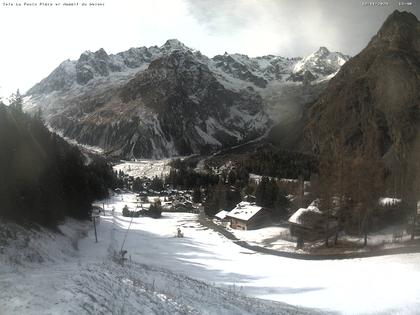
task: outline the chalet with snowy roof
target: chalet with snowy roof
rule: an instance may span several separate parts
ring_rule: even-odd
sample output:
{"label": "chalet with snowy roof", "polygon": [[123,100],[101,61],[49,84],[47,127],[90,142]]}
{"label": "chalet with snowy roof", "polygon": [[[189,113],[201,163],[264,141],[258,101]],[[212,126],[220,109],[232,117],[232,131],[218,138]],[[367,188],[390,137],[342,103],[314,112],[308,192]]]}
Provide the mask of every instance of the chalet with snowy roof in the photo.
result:
{"label": "chalet with snowy roof", "polygon": [[[327,218],[315,205],[311,205],[306,208],[299,208],[288,220],[291,236],[301,237],[306,240],[315,240],[324,237],[325,235],[326,222]],[[333,235],[337,230],[338,224],[337,220],[332,217],[330,217],[328,221],[328,234]]]}
{"label": "chalet with snowy roof", "polygon": [[255,202],[256,202],[256,197],[252,195],[245,195],[243,198],[243,200],[247,202],[252,202],[250,203]]}
{"label": "chalet with snowy roof", "polygon": [[226,216],[230,221],[231,225],[231,228],[245,230],[260,228],[267,225],[270,221],[271,217],[271,213],[269,209],[255,205],[254,203],[246,202],[243,201],[237,205],[234,209],[229,212]]}
{"label": "chalet with snowy roof", "polygon": [[383,197],[379,198],[379,205],[383,207],[388,207],[397,205],[401,204],[402,200],[401,199],[386,197]]}
{"label": "chalet with snowy roof", "polygon": [[227,214],[230,212],[223,210],[221,211],[216,214],[215,215],[215,219],[221,221],[227,221]]}

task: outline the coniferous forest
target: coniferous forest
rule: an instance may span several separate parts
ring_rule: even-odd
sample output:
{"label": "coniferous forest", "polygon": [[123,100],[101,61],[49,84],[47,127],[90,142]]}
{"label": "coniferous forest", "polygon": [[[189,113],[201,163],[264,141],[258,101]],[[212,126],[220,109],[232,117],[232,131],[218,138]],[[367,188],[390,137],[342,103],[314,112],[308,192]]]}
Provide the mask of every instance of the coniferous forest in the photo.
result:
{"label": "coniferous forest", "polygon": [[61,220],[68,216],[80,219],[88,218],[91,210],[91,202],[95,199],[105,197],[108,193],[108,188],[114,187],[115,179],[111,167],[103,160],[95,157],[89,164],[85,163],[85,158],[78,148],[69,144],[57,135],[49,131],[45,126],[39,115],[31,117],[21,111],[21,99],[17,98],[9,107],[0,102],[0,216],[20,223],[33,222],[46,226],[53,227]]}

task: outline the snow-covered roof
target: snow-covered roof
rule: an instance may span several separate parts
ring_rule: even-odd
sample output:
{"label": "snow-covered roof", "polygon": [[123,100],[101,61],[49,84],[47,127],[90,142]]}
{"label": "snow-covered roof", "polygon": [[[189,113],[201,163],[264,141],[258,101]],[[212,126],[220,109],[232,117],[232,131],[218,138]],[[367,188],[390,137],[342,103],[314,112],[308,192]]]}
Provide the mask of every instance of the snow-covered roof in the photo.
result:
{"label": "snow-covered roof", "polygon": [[261,207],[256,205],[249,202],[244,202],[244,201],[239,203],[236,207],[227,214],[227,217],[235,218],[240,220],[247,221],[253,217],[255,215],[261,210],[264,209]]}
{"label": "snow-covered roof", "polygon": [[223,210],[219,212],[214,216],[217,218],[222,220],[226,218],[226,215],[230,212]]}
{"label": "snow-covered roof", "polygon": [[383,197],[379,199],[379,204],[382,206],[389,206],[401,203],[401,199],[395,198],[385,197]]}
{"label": "snow-covered roof", "polygon": [[320,210],[316,207],[311,205],[307,207],[309,208],[301,208],[296,211],[289,219],[288,222],[291,223],[296,224],[300,224],[298,225],[304,224],[304,216],[310,213],[318,214],[322,214]]}

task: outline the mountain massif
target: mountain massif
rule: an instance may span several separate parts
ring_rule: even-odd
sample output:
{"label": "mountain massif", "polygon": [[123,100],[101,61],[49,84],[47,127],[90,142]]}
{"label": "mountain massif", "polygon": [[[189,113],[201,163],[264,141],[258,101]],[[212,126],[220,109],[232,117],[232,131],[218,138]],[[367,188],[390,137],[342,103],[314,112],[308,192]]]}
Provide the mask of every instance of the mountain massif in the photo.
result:
{"label": "mountain massif", "polygon": [[349,58],[341,53],[331,52],[324,46],[306,58],[287,58],[271,55],[253,58],[244,55],[227,53],[209,58],[175,40],[169,40],[162,46],[134,48],[111,56],[102,49],[95,52],[84,52],[77,61],[66,60],[48,76],[28,91],[25,98],[25,109],[31,111],[40,108],[49,126],[82,143],[101,147],[110,155],[127,158],[143,157],[152,158],[200,153],[207,154],[223,148],[231,147],[264,136],[274,125],[287,126],[301,121],[305,104],[313,102],[325,88],[328,82]]}
{"label": "mountain massif", "polygon": [[384,157],[386,163],[391,163],[396,157],[400,158],[409,155],[414,142],[419,139],[420,99],[420,24],[415,15],[407,12],[394,11],[387,19],[378,32],[364,49],[345,64],[334,78],[329,83],[328,87],[309,110],[306,131],[307,137],[316,153],[329,150],[334,138],[340,140],[349,152],[355,152],[366,144],[366,139],[370,139],[377,146],[379,154]]}

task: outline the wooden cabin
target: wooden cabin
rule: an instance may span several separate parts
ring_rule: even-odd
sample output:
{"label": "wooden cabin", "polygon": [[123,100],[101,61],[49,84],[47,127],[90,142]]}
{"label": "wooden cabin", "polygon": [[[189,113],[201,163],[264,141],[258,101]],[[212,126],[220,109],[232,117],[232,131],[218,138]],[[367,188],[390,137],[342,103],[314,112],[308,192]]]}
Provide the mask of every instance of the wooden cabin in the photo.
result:
{"label": "wooden cabin", "polygon": [[225,210],[223,210],[219,212],[214,216],[216,220],[223,222],[228,221],[227,215],[229,212]]}
{"label": "wooden cabin", "polygon": [[[326,223],[327,217],[315,206],[312,205],[306,208],[301,208],[296,211],[288,220],[290,232],[291,235],[302,239],[311,241],[319,239],[325,236]],[[332,235],[336,233],[338,226],[338,221],[332,217],[330,217],[328,223],[328,235]]]}
{"label": "wooden cabin", "polygon": [[226,216],[230,221],[231,228],[243,230],[247,230],[260,228],[266,226],[270,223],[271,219],[271,212],[269,209],[255,205],[254,203],[246,202],[240,202],[234,209],[229,212]]}

